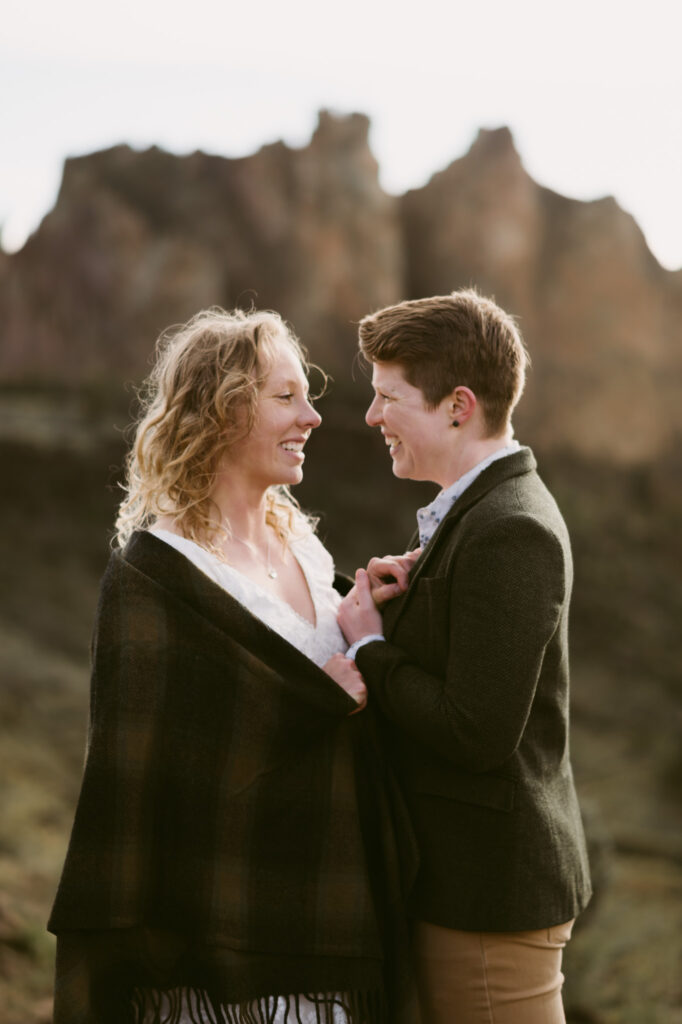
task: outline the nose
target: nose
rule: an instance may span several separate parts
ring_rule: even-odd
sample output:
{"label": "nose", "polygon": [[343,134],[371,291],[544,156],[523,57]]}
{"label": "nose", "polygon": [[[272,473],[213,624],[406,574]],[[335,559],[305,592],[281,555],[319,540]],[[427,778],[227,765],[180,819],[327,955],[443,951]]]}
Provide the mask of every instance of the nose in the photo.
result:
{"label": "nose", "polygon": [[366,423],[371,427],[380,425],[381,421],[381,414],[379,401],[377,396],[375,396],[368,409],[365,418]]}
{"label": "nose", "polygon": [[322,420],[320,415],[307,399],[304,403],[299,420],[301,424],[308,428],[313,429],[317,427],[321,424]]}

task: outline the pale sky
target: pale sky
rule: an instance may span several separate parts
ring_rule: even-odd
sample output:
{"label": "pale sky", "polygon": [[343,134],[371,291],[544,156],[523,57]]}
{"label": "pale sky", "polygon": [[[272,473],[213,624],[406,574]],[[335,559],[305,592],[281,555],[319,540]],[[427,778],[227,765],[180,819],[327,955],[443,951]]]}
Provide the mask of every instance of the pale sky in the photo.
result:
{"label": "pale sky", "polygon": [[180,154],[198,149],[225,156],[242,156],[280,138],[294,147],[308,144],[320,108],[365,113],[371,118],[370,144],[379,163],[381,184],[391,194],[421,185],[468,149],[479,127],[510,126],[526,169],[539,183],[578,200],[611,195],[637,220],[658,260],[669,269],[682,268],[682,6],[678,0],[651,0],[635,7],[611,0],[496,0],[344,1],[337,5],[301,0],[188,0],[121,0],[107,6],[76,0],[4,0],[0,48],[0,222],[5,248],[18,249],[55,201],[64,158],[125,142],[141,149],[154,144]]}

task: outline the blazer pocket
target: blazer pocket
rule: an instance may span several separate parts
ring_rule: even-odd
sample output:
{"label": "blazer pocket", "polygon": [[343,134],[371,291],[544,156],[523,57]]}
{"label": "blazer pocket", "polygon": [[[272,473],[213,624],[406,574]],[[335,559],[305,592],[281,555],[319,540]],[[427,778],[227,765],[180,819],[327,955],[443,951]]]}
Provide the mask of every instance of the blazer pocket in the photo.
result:
{"label": "blazer pocket", "polygon": [[440,576],[438,577],[420,577],[416,582],[414,593],[415,599],[421,599],[441,605],[447,601],[450,588],[450,579],[446,576]]}
{"label": "blazer pocket", "polygon": [[503,776],[462,774],[453,769],[444,769],[439,765],[423,765],[408,780],[409,789],[416,794],[434,796],[507,812],[512,810],[515,802],[516,782],[512,779]]}

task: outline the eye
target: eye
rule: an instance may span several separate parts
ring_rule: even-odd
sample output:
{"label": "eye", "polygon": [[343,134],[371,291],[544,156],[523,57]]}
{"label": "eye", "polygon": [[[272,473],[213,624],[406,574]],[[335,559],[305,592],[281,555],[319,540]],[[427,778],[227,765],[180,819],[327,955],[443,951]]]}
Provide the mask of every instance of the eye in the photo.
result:
{"label": "eye", "polygon": [[276,396],[279,400],[286,401],[290,401],[294,397],[293,393],[288,392],[283,393]]}

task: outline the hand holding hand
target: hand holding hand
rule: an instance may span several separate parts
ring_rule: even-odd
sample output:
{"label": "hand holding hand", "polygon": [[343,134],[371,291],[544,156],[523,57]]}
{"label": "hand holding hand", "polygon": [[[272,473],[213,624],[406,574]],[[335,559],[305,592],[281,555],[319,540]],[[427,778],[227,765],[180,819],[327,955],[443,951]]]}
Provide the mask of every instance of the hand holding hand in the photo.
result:
{"label": "hand holding hand", "polygon": [[382,632],[382,621],[381,616],[372,598],[368,573],[363,569],[357,569],[356,574],[356,584],[340,603],[337,619],[348,643],[352,644],[366,635]]}
{"label": "hand holding hand", "polygon": [[351,712],[352,715],[363,709],[367,702],[367,689],[361,674],[354,663],[342,654],[336,654],[329,659],[323,667],[324,671],[354,699],[359,705],[356,711]]}
{"label": "hand holding hand", "polygon": [[423,550],[419,547],[402,555],[370,558],[367,568],[370,584],[371,594],[375,604],[379,607],[402,593],[407,589],[409,581],[409,572]]}

